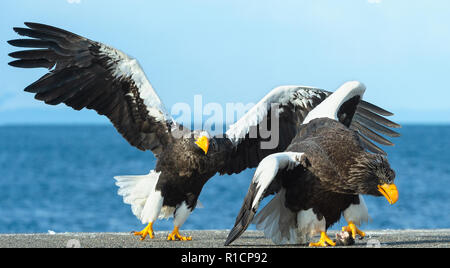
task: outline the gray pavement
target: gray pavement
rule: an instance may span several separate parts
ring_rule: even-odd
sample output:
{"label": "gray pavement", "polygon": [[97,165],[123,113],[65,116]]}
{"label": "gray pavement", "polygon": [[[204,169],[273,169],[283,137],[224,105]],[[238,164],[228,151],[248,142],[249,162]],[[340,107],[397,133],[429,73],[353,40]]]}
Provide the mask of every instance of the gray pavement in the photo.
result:
{"label": "gray pavement", "polygon": [[[80,233],[46,234],[6,234],[0,235],[0,248],[61,248],[70,247],[93,248],[206,248],[218,248],[222,247],[228,234],[228,230],[215,230],[211,231],[181,231],[182,235],[192,235],[193,241],[166,241],[168,232],[156,232],[156,237],[152,240],[148,239],[141,241],[130,233]],[[366,231],[367,237],[361,241],[357,239],[356,243],[353,247],[366,247],[370,246],[377,247],[404,248],[440,248],[438,247],[450,248],[450,229],[442,229],[438,230],[390,230]],[[231,247],[259,248],[276,247],[282,247],[273,244],[270,240],[266,239],[260,231],[247,231],[238,239],[233,243]],[[329,237],[334,238],[335,232],[329,231]],[[295,245],[295,247],[302,247],[306,245]],[[294,247],[290,245],[284,247]]]}

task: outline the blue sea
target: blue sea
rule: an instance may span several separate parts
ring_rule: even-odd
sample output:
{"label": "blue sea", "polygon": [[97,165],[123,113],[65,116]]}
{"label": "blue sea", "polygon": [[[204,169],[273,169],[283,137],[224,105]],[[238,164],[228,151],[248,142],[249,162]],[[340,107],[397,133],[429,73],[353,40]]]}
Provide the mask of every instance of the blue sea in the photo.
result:
{"label": "blue sea", "polygon": [[[112,126],[0,126],[0,233],[46,233],[50,230],[56,232],[125,232],[142,229],[142,225],[131,212],[130,207],[122,202],[122,198],[118,196],[113,177],[117,175],[146,174],[155,167],[155,159],[151,152],[142,152],[130,146],[115,130]],[[387,149],[390,161],[397,175],[396,181],[400,196],[399,201],[391,206],[384,198],[366,197],[366,202],[373,220],[362,229],[450,228],[450,126],[408,125],[399,130],[403,136],[394,140],[397,146]],[[246,170],[240,174],[229,176],[215,176],[205,186],[200,198],[205,208],[197,208],[182,228],[191,230],[231,229],[251,180],[254,170]],[[155,230],[172,230],[172,221],[161,220],[155,224]],[[341,226],[346,221],[342,220],[334,228]]]}

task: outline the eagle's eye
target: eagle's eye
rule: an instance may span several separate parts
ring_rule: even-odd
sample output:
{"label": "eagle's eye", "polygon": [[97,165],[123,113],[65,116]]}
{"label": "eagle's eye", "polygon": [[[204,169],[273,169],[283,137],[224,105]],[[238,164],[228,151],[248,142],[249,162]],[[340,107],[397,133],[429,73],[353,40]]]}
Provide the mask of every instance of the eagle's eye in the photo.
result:
{"label": "eagle's eye", "polygon": [[217,145],[218,147],[216,140],[214,139],[213,138],[210,142],[210,146],[214,152],[215,151],[217,150]]}

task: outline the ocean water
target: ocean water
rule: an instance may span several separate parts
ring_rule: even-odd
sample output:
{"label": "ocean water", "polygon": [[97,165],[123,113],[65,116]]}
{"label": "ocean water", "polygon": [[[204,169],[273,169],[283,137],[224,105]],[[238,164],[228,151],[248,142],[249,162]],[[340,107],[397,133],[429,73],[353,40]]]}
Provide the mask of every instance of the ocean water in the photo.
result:
{"label": "ocean water", "polygon": [[[56,232],[124,232],[143,229],[142,225],[131,212],[129,205],[124,204],[118,195],[113,176],[135,174],[147,174],[155,165],[155,159],[151,152],[142,152],[132,147],[110,126],[2,126],[0,132],[0,233],[45,233],[50,230]],[[399,189],[400,197],[398,202],[391,207],[384,198],[369,197],[365,198],[372,220],[362,228],[365,229],[450,228],[450,126],[408,125],[400,129],[402,137],[395,139],[396,147],[387,148],[391,164],[397,174],[396,183]],[[192,230],[231,229],[251,180],[254,170],[246,170],[240,174],[229,176],[215,176],[205,186],[200,198],[204,207],[195,210],[182,228]],[[172,230],[172,221],[162,220],[155,224],[155,230]],[[346,223],[343,219],[332,228],[338,228]]]}

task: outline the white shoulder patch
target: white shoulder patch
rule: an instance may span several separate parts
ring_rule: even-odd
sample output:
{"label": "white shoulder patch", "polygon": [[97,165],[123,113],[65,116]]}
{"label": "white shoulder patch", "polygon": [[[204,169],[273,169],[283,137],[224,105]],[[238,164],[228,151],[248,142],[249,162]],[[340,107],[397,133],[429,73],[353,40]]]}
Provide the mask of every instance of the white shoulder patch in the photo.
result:
{"label": "white shoulder patch", "polygon": [[314,119],[321,118],[329,118],[334,120],[338,120],[337,113],[342,104],[353,97],[358,95],[362,97],[365,91],[366,87],[361,83],[357,81],[352,81],[344,84],[310,112],[308,114],[303,123],[304,124],[308,123]]}
{"label": "white shoulder patch", "polygon": [[252,181],[257,184],[257,193],[253,202],[252,207],[256,209],[259,204],[260,200],[263,194],[266,189],[271,183],[276,176],[280,169],[292,169],[300,164],[300,160],[303,153],[287,152],[283,152],[270,155],[263,159],[258,166],[255,172],[254,177]]}

